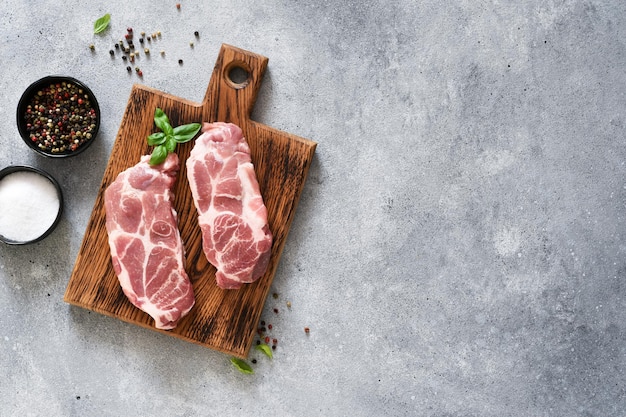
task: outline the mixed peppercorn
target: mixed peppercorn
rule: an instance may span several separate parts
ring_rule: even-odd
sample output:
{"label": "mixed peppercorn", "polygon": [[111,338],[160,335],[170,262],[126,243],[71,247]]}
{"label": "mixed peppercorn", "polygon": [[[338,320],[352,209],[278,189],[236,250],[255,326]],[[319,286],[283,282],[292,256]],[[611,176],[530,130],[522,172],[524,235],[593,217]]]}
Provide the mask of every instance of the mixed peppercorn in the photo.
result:
{"label": "mixed peppercorn", "polygon": [[[155,44],[162,36],[161,32],[157,31],[151,34],[146,34],[146,31],[141,31],[136,38],[132,27],[128,27],[125,34],[113,46],[108,52],[110,56],[114,59],[120,54],[128,72],[132,72],[132,68],[127,64],[132,64],[138,77],[143,77],[143,71],[137,66],[135,66],[135,61],[140,58],[140,51],[143,50],[143,55],[150,56],[150,49],[147,45]],[[142,46],[141,48],[135,48],[135,40],[137,39]],[[198,31],[194,31],[193,34],[197,40],[200,35]],[[92,51],[95,51],[95,44],[88,45]],[[165,57],[165,50],[161,49],[159,54]],[[192,49],[195,45],[192,40],[189,45]],[[184,60],[178,59],[178,64],[182,65]]]}
{"label": "mixed peppercorn", "polygon": [[26,107],[24,118],[26,129],[30,136],[30,140],[41,150],[48,153],[57,154],[73,152],[85,143],[91,140],[96,129],[97,115],[88,95],[80,86],[70,82],[61,82],[52,84],[36,92]]}

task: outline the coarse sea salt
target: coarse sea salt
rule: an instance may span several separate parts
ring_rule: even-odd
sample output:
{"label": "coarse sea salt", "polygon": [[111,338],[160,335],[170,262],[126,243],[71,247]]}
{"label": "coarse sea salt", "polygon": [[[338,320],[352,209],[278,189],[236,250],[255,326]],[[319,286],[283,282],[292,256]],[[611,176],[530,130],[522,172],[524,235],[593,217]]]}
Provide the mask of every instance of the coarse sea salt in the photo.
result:
{"label": "coarse sea salt", "polygon": [[9,174],[0,180],[0,235],[6,239],[18,242],[26,242],[36,239],[42,235],[54,224],[60,209],[60,202],[56,187],[49,179],[35,172],[27,171],[18,171]]}

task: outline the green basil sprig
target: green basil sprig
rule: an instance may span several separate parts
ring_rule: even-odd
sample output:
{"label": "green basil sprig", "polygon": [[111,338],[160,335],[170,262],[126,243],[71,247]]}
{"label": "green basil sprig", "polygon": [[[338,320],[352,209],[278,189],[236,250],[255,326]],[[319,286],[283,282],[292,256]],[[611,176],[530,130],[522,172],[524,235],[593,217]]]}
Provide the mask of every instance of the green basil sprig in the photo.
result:
{"label": "green basil sprig", "polygon": [[201,128],[201,123],[196,123],[186,124],[173,128],[166,114],[160,108],[156,108],[154,118],[155,125],[161,130],[148,136],[147,141],[150,146],[155,146],[150,159],[150,165],[157,165],[163,162],[169,153],[174,152],[177,144],[187,142],[194,138]]}
{"label": "green basil sprig", "polygon": [[94,23],[94,34],[97,34],[103,32],[108,26],[110,22],[111,17],[108,13],[103,16],[97,19]]}

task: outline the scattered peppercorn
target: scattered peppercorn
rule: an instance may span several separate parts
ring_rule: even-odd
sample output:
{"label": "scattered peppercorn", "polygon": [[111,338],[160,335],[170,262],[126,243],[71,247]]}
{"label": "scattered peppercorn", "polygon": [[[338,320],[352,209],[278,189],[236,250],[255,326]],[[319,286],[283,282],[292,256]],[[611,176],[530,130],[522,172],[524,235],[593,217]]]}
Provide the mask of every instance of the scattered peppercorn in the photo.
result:
{"label": "scattered peppercorn", "polygon": [[272,341],[275,346],[278,342],[278,341],[275,337]]}
{"label": "scattered peppercorn", "polygon": [[138,76],[141,77],[143,76],[143,72],[141,71],[142,70],[138,71]]}
{"label": "scattered peppercorn", "polygon": [[141,37],[144,37],[145,35],[145,31],[141,31],[140,33]]}
{"label": "scattered peppercorn", "polygon": [[279,294],[274,292],[272,295],[273,298],[276,299],[277,299],[279,295],[277,295]]}
{"label": "scattered peppercorn", "polygon": [[263,326],[267,323],[263,320],[261,322],[262,327]]}
{"label": "scattered peppercorn", "polygon": [[138,72],[140,71],[140,68],[139,67],[135,67],[135,71]]}
{"label": "scattered peppercorn", "polygon": [[95,46],[94,44],[90,44],[89,46],[90,50],[93,50],[91,51],[95,50]]}
{"label": "scattered peppercorn", "polygon": [[264,340],[265,340],[265,343],[269,343],[270,341],[270,337],[268,336],[266,336]]}
{"label": "scattered peppercorn", "polygon": [[111,56],[114,56],[115,52],[112,48],[109,52]]}
{"label": "scattered peppercorn", "polygon": [[257,340],[256,343],[256,345],[260,345],[261,344],[260,340]]}
{"label": "scattered peppercorn", "polygon": [[273,310],[275,314],[278,314],[279,312],[280,311],[276,308],[273,309]]}
{"label": "scattered peppercorn", "polygon": [[256,359],[252,359],[251,361],[254,365],[255,363],[256,365],[257,361]]}
{"label": "scattered peppercorn", "polygon": [[123,61],[126,61],[127,60],[127,56],[125,55],[123,55],[122,58]]}
{"label": "scattered peppercorn", "polygon": [[133,31],[132,27],[128,27],[127,30],[127,32],[132,33]]}
{"label": "scattered peppercorn", "polygon": [[163,50],[161,50],[160,53],[162,56],[165,55],[165,51]]}
{"label": "scattered peppercorn", "polygon": [[181,6],[180,2],[179,4],[178,2],[176,5],[176,8],[180,10]]}
{"label": "scattered peppercorn", "polygon": [[161,32],[159,31],[157,31],[157,36],[160,37],[161,37]]}
{"label": "scattered peppercorn", "polygon": [[183,64],[183,60],[181,59],[179,59],[178,62],[179,65],[182,65]]}
{"label": "scattered peppercorn", "polygon": [[199,37],[199,32],[197,31],[195,31],[194,34],[195,37]]}
{"label": "scattered peppercorn", "polygon": [[268,324],[267,328],[270,330],[272,330],[273,327],[272,324]]}
{"label": "scattered peppercorn", "polygon": [[149,48],[144,48],[144,50],[145,54],[149,54],[150,52]]}
{"label": "scattered peppercorn", "polygon": [[116,43],[115,45],[115,49],[119,49],[120,45]]}
{"label": "scattered peppercorn", "polygon": [[308,327],[304,327],[304,330],[307,335],[310,333],[310,328]]}
{"label": "scattered peppercorn", "polygon": [[291,308],[291,303],[292,302],[288,301],[286,303],[287,308]]}
{"label": "scattered peppercorn", "polygon": [[190,47],[193,48],[194,46],[194,42],[189,42]]}
{"label": "scattered peppercorn", "polygon": [[144,38],[143,37],[139,39],[139,42],[143,44],[144,42]]}
{"label": "scattered peppercorn", "polygon": [[276,345],[272,345],[272,350],[275,350],[276,349]]}
{"label": "scattered peppercorn", "polygon": [[126,67],[126,68],[128,72],[131,72],[132,70],[133,69],[129,66]]}

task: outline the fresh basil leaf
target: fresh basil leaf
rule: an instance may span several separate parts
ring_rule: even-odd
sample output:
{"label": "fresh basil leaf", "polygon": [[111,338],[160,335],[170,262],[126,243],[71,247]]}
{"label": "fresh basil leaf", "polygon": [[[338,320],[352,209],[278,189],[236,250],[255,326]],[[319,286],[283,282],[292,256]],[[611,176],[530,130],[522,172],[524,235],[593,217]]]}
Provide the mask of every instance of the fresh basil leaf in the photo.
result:
{"label": "fresh basil leaf", "polygon": [[234,357],[230,359],[231,363],[241,372],[245,374],[253,374],[254,372],[253,370],[248,363],[241,359]]}
{"label": "fresh basil leaf", "polygon": [[256,349],[262,352],[271,359],[273,356],[272,350],[269,345],[265,344],[261,343],[263,344],[256,345]]}
{"label": "fresh basil leaf", "polygon": [[160,108],[156,108],[154,118],[155,125],[162,131],[167,135],[172,135],[173,130],[171,126],[170,122],[166,114]]}
{"label": "fresh basil leaf", "polygon": [[166,137],[165,146],[168,152],[174,152],[174,151],[176,147],[177,143],[173,136],[168,136]]}
{"label": "fresh basil leaf", "polygon": [[154,148],[154,149],[151,155],[150,162],[149,160],[150,165],[158,165],[165,161],[166,158],[168,154],[168,151],[165,145],[159,145]]}
{"label": "fresh basil leaf", "polygon": [[94,23],[94,34],[97,34],[103,32],[108,26],[109,25],[111,16],[108,13],[103,16],[97,19]]}
{"label": "fresh basil leaf", "polygon": [[148,136],[147,140],[148,144],[148,145],[153,146],[160,145],[164,143],[166,139],[166,136],[164,132],[157,132]]}
{"label": "fresh basil leaf", "polygon": [[178,126],[173,129],[173,134],[175,139],[177,143],[184,143],[190,141],[197,134],[201,127],[202,124],[196,123],[189,124]]}

